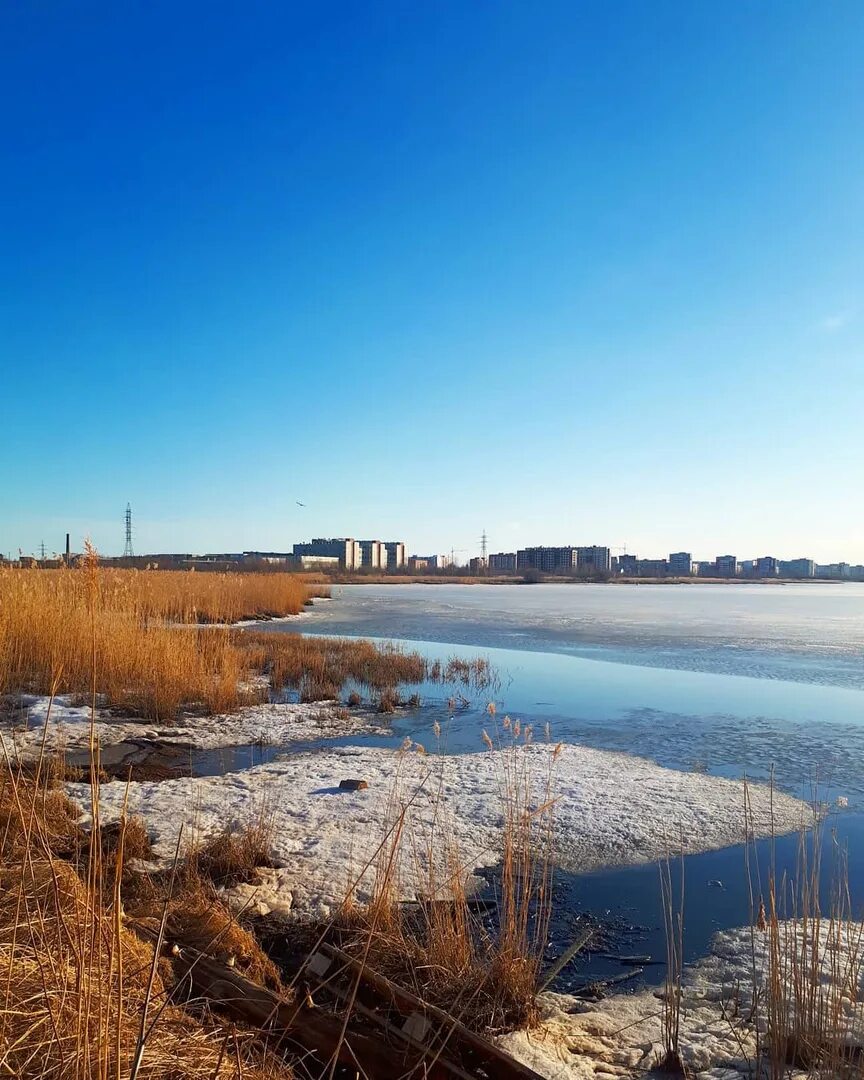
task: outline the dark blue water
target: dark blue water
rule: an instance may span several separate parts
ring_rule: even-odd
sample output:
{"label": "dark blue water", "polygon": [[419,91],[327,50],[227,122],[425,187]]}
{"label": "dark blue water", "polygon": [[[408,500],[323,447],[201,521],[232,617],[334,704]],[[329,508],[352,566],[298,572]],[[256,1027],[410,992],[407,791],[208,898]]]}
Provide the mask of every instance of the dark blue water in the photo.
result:
{"label": "dark blue water", "polygon": [[[598,925],[597,939],[560,975],[555,987],[567,992],[595,979],[615,978],[634,969],[614,957],[645,954],[657,963],[643,966],[641,974],[624,984],[631,989],[664,981],[666,942],[658,865],[652,864],[580,875],[555,872],[555,903],[549,956],[560,955],[585,925]],[[813,866],[814,838],[812,832],[805,840],[806,860],[801,860],[801,837],[793,834],[749,844],[749,875],[744,844],[686,857],[683,862],[684,961],[689,964],[709,952],[711,937],[719,930],[748,925],[758,910],[760,893],[768,906],[768,881],[773,867],[778,895],[787,881],[787,913],[792,911],[789,889]],[[864,814],[832,815],[820,828],[821,872],[819,876],[824,911],[829,910],[833,883],[848,873],[853,918],[864,916]],[[681,862],[670,864],[677,909],[681,888]],[[751,882],[756,906],[751,906]]]}

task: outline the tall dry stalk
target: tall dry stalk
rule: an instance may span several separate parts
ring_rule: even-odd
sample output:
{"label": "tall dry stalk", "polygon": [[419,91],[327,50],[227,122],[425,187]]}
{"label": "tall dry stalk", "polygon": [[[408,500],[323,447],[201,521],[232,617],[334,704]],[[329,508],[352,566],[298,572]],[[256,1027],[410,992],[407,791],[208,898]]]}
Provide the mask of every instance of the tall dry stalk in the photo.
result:
{"label": "tall dry stalk", "polygon": [[682,998],[684,909],[684,859],[682,842],[679,866],[680,874],[677,898],[673,880],[671,859],[668,855],[659,865],[666,948],[666,973],[663,996],[662,1025],[664,1054],[659,1068],[679,1076],[685,1073],[680,1047],[680,1030]]}
{"label": "tall dry stalk", "polygon": [[[501,854],[495,889],[497,915],[485,923],[472,904],[468,883],[476,863],[457,844],[454,826],[455,807],[449,806],[446,761],[421,753],[428,764],[421,785],[425,791],[424,812],[406,813],[406,807],[417,799],[416,788],[408,801],[400,795],[404,781],[399,767],[384,822],[387,840],[380,845],[370,877],[371,889],[365,904],[353,899],[343,906],[338,926],[344,948],[371,950],[378,969],[472,1026],[502,1031],[534,1019],[552,904],[552,851],[555,765],[560,749],[550,747],[546,755],[529,751],[518,725],[506,748],[496,752],[500,769],[501,829],[493,849]],[[405,893],[416,892],[416,903],[399,904]]]}

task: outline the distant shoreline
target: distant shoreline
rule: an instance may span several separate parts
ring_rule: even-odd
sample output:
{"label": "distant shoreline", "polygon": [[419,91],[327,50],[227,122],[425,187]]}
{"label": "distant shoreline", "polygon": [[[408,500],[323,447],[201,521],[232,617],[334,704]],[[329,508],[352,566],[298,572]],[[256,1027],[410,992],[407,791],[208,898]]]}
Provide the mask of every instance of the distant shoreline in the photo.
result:
{"label": "distant shoreline", "polygon": [[548,584],[630,586],[651,585],[682,586],[699,585],[722,585],[727,586],[760,585],[772,586],[824,584],[835,585],[861,584],[863,582],[849,579],[807,578],[730,578],[708,577],[617,577],[604,580],[545,575],[539,581],[526,581],[522,575],[505,575],[485,576],[473,575],[383,574],[364,574],[340,573],[324,575],[329,584],[374,585],[400,585],[411,584],[448,585],[527,585]]}

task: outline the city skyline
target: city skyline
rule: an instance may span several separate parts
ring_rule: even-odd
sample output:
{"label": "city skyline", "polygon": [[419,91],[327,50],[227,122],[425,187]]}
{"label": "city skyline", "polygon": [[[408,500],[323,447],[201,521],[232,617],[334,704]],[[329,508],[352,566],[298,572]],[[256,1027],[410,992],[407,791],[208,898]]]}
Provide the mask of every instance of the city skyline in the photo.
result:
{"label": "city skyline", "polygon": [[73,9],[7,4],[0,13],[0,84],[12,109],[0,148],[0,349],[4,370],[0,551],[60,544],[66,531],[115,551],[122,508],[131,500],[142,549],[269,549],[302,536],[409,532],[420,550],[475,550],[483,526],[499,550],[590,535],[636,551],[664,553],[685,541],[696,552],[786,550],[822,561],[864,562],[864,506],[856,496],[864,450],[864,296],[860,266],[864,226],[862,100],[864,7],[853,2],[740,5],[550,3],[540,6],[440,3],[424,10],[336,3],[323,9],[265,3],[238,16],[195,0],[178,10],[162,5]]}
{"label": "city skyline", "polygon": [[[694,564],[716,563],[720,559],[733,559],[738,563],[758,562],[768,558],[774,561],[808,561],[825,566],[842,564],[861,567],[864,563],[837,553],[830,559],[815,558],[811,553],[787,551],[776,544],[762,552],[730,550],[726,555],[715,549],[711,555],[686,548],[668,546],[662,555],[655,551],[638,550],[622,545],[581,545],[570,542],[559,544],[546,542],[523,544],[512,548],[500,547],[496,550],[484,528],[476,540],[476,548],[457,548],[453,545],[436,548],[399,541],[399,547],[403,549],[400,558],[450,558],[455,565],[467,566],[470,561],[478,559],[485,543],[489,558],[520,554],[527,550],[541,551],[545,550],[604,551],[613,563],[623,556],[646,562],[663,562],[686,554]],[[370,552],[369,545],[377,544],[392,548],[394,541],[384,539],[385,532],[371,530],[365,539],[342,532],[330,535],[330,539],[317,539],[310,534],[303,539],[292,538],[289,542],[269,546],[260,544],[242,548],[209,546],[202,548],[163,547],[157,548],[134,544],[136,558],[160,555],[189,555],[199,557],[222,555],[294,553],[302,549],[312,549],[312,545],[351,542],[359,551],[363,548],[362,565],[377,565],[379,554]],[[30,550],[20,547],[0,551],[0,556],[13,561],[20,555],[44,560],[62,556],[63,547],[54,548],[42,540]],[[77,547],[68,534],[64,536],[64,547],[78,553],[90,542],[104,558],[116,559],[126,552],[96,545],[88,534]],[[133,531],[131,504],[127,504],[123,520],[124,550]],[[404,529],[392,535],[406,536]]]}

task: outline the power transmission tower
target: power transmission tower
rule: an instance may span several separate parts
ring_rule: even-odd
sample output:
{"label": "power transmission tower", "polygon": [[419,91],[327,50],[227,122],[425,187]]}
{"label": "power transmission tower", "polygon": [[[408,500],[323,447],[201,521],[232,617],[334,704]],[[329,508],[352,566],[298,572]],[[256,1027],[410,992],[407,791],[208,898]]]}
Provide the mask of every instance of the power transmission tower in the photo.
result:
{"label": "power transmission tower", "polygon": [[125,545],[123,555],[124,558],[134,556],[132,541],[132,515],[131,504],[127,503],[125,514]]}
{"label": "power transmission tower", "polygon": [[484,529],[481,536],[481,559],[482,565],[486,565],[487,560],[488,540],[486,531]]}
{"label": "power transmission tower", "polygon": [[43,563],[46,558],[46,551],[44,541],[42,541],[40,547],[40,559]]}

